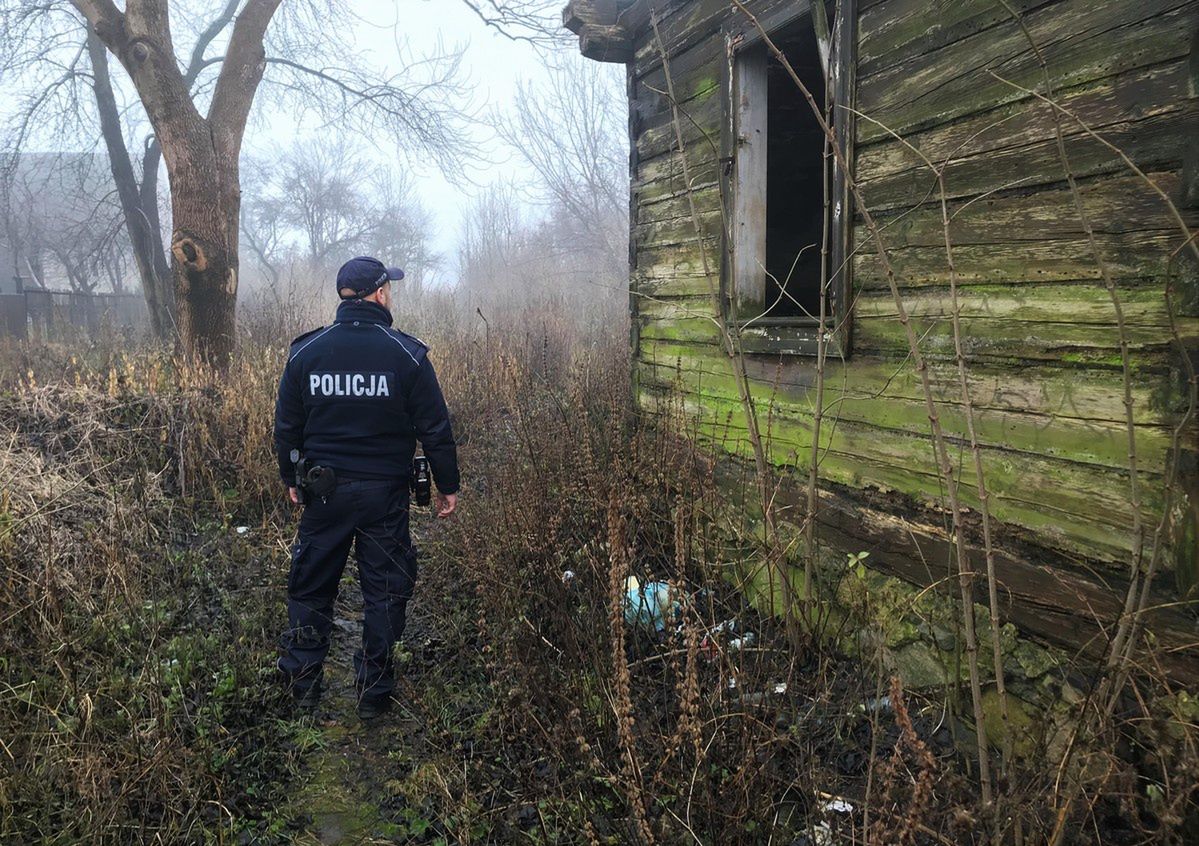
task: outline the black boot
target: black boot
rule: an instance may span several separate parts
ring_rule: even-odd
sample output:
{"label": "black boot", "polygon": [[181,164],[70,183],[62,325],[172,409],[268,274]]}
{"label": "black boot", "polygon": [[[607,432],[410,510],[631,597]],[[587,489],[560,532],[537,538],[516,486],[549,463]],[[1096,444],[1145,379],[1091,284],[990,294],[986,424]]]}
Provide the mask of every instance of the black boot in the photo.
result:
{"label": "black boot", "polygon": [[391,701],[390,693],[379,696],[364,696],[360,698],[357,709],[359,717],[364,720],[372,720],[386,713],[390,709]]}
{"label": "black boot", "polygon": [[296,711],[303,715],[310,715],[315,711],[319,703],[321,696],[321,685],[318,683],[314,683],[305,689],[301,690],[293,690],[293,701]]}

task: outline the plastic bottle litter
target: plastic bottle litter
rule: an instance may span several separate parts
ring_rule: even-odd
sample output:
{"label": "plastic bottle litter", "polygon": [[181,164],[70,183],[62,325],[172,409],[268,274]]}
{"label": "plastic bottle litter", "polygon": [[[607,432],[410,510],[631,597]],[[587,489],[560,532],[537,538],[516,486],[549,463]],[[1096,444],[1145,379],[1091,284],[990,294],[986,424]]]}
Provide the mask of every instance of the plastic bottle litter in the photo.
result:
{"label": "plastic bottle litter", "polygon": [[629,576],[626,581],[626,592],[623,611],[625,622],[631,625],[651,626],[658,632],[665,630],[667,618],[673,616],[673,612],[669,583],[658,581],[647,582],[643,587],[635,576]]}
{"label": "plastic bottle litter", "polygon": [[[740,700],[744,705],[760,705],[768,699],[769,694],[765,692],[749,692],[741,695]],[[777,683],[770,688],[773,694],[778,695],[785,694],[787,690],[787,683]],[[730,678],[729,689],[736,689],[736,682],[735,678]]]}
{"label": "plastic bottle litter", "polygon": [[730,649],[736,651],[746,648],[752,647],[756,641],[756,635],[752,632],[745,632],[742,636],[731,639],[728,643]]}
{"label": "plastic bottle litter", "polygon": [[852,813],[854,809],[853,805],[848,801],[841,799],[832,799],[823,806],[823,811],[841,814]]}

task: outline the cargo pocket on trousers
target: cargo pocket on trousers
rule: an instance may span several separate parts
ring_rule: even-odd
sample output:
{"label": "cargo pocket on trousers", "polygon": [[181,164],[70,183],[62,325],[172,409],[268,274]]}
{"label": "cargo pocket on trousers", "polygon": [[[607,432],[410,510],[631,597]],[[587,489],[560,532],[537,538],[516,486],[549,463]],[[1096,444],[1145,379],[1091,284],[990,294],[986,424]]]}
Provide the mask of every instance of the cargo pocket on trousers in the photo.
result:
{"label": "cargo pocket on trousers", "polygon": [[287,585],[287,591],[289,596],[295,593],[297,585],[299,572],[310,552],[312,544],[308,541],[297,541],[292,548],[292,556]]}

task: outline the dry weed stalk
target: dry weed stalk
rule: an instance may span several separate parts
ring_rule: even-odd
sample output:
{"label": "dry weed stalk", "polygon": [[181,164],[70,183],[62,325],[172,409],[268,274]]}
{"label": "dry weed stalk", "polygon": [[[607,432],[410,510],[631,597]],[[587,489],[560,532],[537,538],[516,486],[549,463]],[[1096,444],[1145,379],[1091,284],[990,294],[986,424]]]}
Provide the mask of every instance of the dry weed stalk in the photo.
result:
{"label": "dry weed stalk", "polygon": [[970,598],[972,571],[967,552],[957,478],[955,476],[925,360],[898,286],[898,279],[876,220],[868,207],[841,148],[837,143],[835,130],[830,126],[812,95],[789,61],[757,19],[740,0],[732,0],[733,4],[756,28],[771,54],[787,72],[808,103],[810,109],[825,135],[841,169],[880,258],[900,323],[903,327],[912,364],[920,379],[937,461],[937,471],[945,484],[952,521],[952,531],[957,567],[963,591],[963,618],[970,686],[976,730],[979,776],[983,804],[990,808],[994,802],[988,750],[984,729],[985,721],[983,709],[973,602]]}
{"label": "dry weed stalk", "polygon": [[[814,598],[814,565],[817,552],[816,524],[819,490],[820,444],[824,410],[825,370],[829,337],[826,327],[828,318],[829,250],[831,227],[830,145],[833,141],[826,135],[822,142],[822,187],[823,203],[816,360],[815,365],[815,393],[804,521],[807,548],[804,560],[804,594],[802,606],[805,623],[810,631],[815,629],[811,606]],[[825,86],[825,104],[830,103],[832,86],[830,59],[832,40],[826,9],[822,2],[812,5],[814,28],[816,32]],[[834,20],[840,20],[838,0],[834,13]],[[844,268],[838,268],[838,272],[844,273]]]}
{"label": "dry weed stalk", "polygon": [[667,756],[678,754],[686,747],[692,750],[695,762],[699,762],[702,750],[702,728],[699,717],[700,694],[698,665],[699,649],[699,629],[696,622],[697,616],[688,588],[687,571],[688,531],[690,519],[690,509],[680,499],[675,508],[675,574],[672,583],[671,598],[678,597],[684,645],[683,649],[684,659],[682,666],[676,670],[676,695],[678,702],[678,717],[676,727],[666,745]]}
{"label": "dry weed stalk", "polygon": [[637,757],[634,731],[635,725],[631,688],[631,678],[625,649],[624,606],[631,560],[626,540],[627,527],[618,502],[614,498],[610,503],[608,511],[609,595],[609,624],[611,643],[612,681],[612,707],[615,719],[618,740],[622,751],[622,773],[621,786],[633,818],[634,827],[640,842],[652,845],[654,839],[646,817],[642,775]]}
{"label": "dry weed stalk", "polygon": [[[1172,430],[1164,489],[1162,515],[1154,532],[1150,556],[1133,617],[1133,625],[1126,642],[1122,667],[1113,688],[1114,693],[1123,690],[1133,667],[1132,655],[1139,642],[1144,625],[1144,615],[1149,607],[1151,587],[1173,527],[1173,500],[1182,463],[1183,436],[1196,418],[1199,407],[1199,375],[1183,340],[1178,326],[1173,289],[1175,264],[1185,245],[1176,249],[1169,259],[1166,276],[1164,296],[1172,341],[1179,351],[1187,386],[1187,407]],[[1114,695],[1109,701],[1108,717],[1115,705]]]}
{"label": "dry weed stalk", "polygon": [[[1001,774],[1006,776],[1010,765],[1013,747],[1000,632],[998,581],[995,568],[990,501],[980,443],[977,433],[975,407],[969,386],[968,367],[962,343],[961,310],[958,279],[951,232],[952,216],[949,211],[948,194],[945,172],[952,161],[952,156],[938,165],[898,133],[868,115],[856,112],[861,117],[874,123],[923,161],[936,178],[951,298],[951,319],[955,364],[975,476],[982,528],[992,652],[1000,714],[1002,751]],[[973,602],[971,586],[970,592],[962,591],[962,602]]]}
{"label": "dry weed stalk", "polygon": [[[907,707],[900,678],[893,675],[890,686],[890,699],[900,733],[891,756],[882,766],[880,774],[883,801],[897,802],[900,785],[910,782],[911,786],[904,798],[906,805],[902,810],[898,807],[887,810],[887,816],[898,821],[898,829],[889,827],[880,819],[875,822],[868,833],[870,846],[914,846],[917,835],[929,831],[922,823],[933,801],[937,772],[936,760],[914,729]],[[913,778],[908,760],[917,770]]]}

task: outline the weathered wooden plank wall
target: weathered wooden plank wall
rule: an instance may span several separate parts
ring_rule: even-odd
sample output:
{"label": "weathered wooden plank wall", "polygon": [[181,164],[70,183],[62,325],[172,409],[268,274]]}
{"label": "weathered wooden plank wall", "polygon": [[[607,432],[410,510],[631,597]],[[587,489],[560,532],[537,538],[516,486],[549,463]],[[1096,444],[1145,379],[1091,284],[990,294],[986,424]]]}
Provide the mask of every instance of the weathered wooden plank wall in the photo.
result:
{"label": "weathered wooden plank wall", "polygon": [[[1115,312],[1065,183],[1049,107],[1012,85],[1040,87],[1041,71],[1020,27],[996,0],[864,0],[859,3],[856,175],[878,218],[931,366],[947,432],[963,450],[968,437],[953,365],[948,274],[935,176],[893,131],[934,161],[952,160],[945,170],[970,379],[993,513],[1010,541],[1052,557],[1061,575],[1052,603],[1096,607],[1095,593],[1118,594],[1132,545],[1127,444]],[[637,32],[630,79],[633,162],[634,302],[640,401],[648,412],[680,400],[700,427],[735,452],[748,454],[745,427],[729,365],[721,352],[688,204],[657,45],[649,28]],[[1199,103],[1187,61],[1199,20],[1197,0],[1022,0],[1013,4],[1046,55],[1059,102],[1127,154],[1172,196],[1182,196],[1185,144],[1199,129]],[[919,383],[873,245],[860,225],[856,232],[853,356],[828,368],[821,477],[838,496],[875,489],[934,510],[942,501]],[[1136,374],[1133,394],[1146,526],[1158,523],[1170,433],[1184,402],[1162,294],[1168,257],[1184,240],[1159,199],[1108,149],[1067,118],[1066,146],[1103,255],[1119,284]],[[719,266],[721,213],[719,139],[726,108],[720,85],[724,27],[735,15],[726,0],[662,3],[656,13],[684,118],[682,130],[711,266]],[[749,365],[762,415],[770,414],[771,456],[781,466],[805,464],[811,440],[813,362],[805,358],[753,356]],[[1195,267],[1183,266],[1183,336],[1199,349]],[[1181,639],[1193,639],[1194,627],[1183,614],[1163,623]],[[1158,589],[1162,602],[1176,601],[1175,573],[1165,572]],[[963,495],[974,506],[971,461],[962,456]],[[778,0],[749,3],[762,16],[785,4]],[[1182,551],[1183,566],[1195,567],[1194,550]],[[836,528],[842,542],[853,543],[853,530]],[[1199,222],[1194,208],[1184,211],[1191,226]],[[862,543],[879,541],[863,529]]]}

